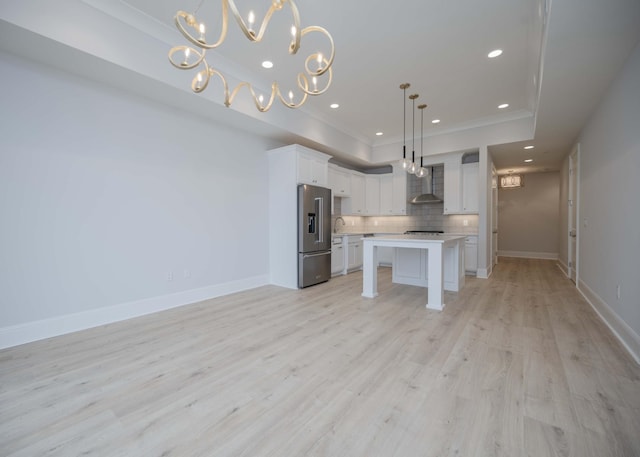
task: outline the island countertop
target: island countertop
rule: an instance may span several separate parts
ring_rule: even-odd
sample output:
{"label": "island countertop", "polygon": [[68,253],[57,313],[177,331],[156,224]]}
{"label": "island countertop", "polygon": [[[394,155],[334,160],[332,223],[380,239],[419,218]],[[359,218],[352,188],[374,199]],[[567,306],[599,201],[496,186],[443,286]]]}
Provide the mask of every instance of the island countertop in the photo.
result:
{"label": "island countertop", "polygon": [[439,242],[443,243],[456,240],[465,239],[467,236],[440,234],[394,234],[390,235],[376,235],[372,237],[363,237],[363,240],[373,239],[379,241],[383,240],[396,241],[414,241],[418,242],[429,241]]}

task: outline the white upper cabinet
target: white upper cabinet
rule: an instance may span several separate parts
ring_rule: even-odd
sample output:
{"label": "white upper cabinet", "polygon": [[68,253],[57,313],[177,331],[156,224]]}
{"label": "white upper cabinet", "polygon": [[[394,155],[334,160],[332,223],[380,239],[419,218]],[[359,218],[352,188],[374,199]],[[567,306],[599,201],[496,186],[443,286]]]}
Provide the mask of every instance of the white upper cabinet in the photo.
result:
{"label": "white upper cabinet", "polygon": [[462,164],[462,212],[467,213],[478,213],[479,209],[478,199],[479,189],[479,163],[470,163]]}
{"label": "white upper cabinet", "polygon": [[444,197],[443,214],[459,214],[461,210],[461,169],[460,154],[454,154],[445,158],[444,167]]}
{"label": "white upper cabinet", "polygon": [[394,203],[393,174],[385,174],[380,176],[380,215],[394,215]]}
{"label": "white upper cabinet", "polygon": [[330,156],[306,148],[298,147],[297,158],[297,182],[300,184],[308,184],[325,187],[328,187],[328,161]]}
{"label": "white upper cabinet", "polygon": [[443,214],[477,214],[479,210],[479,162],[461,164],[462,154],[457,153],[447,156],[444,163],[444,199]]}
{"label": "white upper cabinet", "polygon": [[334,197],[348,197],[351,193],[351,174],[347,170],[332,164],[328,164],[328,179],[329,187],[332,191]]}
{"label": "white upper cabinet", "polygon": [[365,175],[365,215],[371,216],[380,214],[380,179],[379,175]]}
{"label": "white upper cabinet", "polygon": [[398,172],[393,172],[393,208],[392,215],[407,215],[407,173],[402,170]]}
{"label": "white upper cabinet", "polygon": [[407,175],[405,171],[395,173],[379,175],[380,179],[380,215],[407,215],[407,193],[406,189]]}
{"label": "white upper cabinet", "polygon": [[349,198],[344,198],[342,201],[342,211],[344,215],[356,215],[361,216],[365,215],[365,175],[359,172],[351,171],[350,174],[351,189],[351,194]]}

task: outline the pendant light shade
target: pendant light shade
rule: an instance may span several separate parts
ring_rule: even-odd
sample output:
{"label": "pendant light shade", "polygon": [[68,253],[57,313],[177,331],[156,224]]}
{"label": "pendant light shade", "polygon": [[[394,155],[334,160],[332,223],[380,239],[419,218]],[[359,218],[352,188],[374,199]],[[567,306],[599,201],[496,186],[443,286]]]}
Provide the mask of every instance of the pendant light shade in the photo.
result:
{"label": "pendant light shade", "polygon": [[415,174],[418,178],[422,178],[427,174],[426,170],[423,166],[423,137],[424,115],[424,110],[427,106],[426,104],[422,104],[417,107],[421,112],[421,126],[420,149],[420,167],[416,170]]}
{"label": "pendant light shade", "polygon": [[404,83],[399,86],[403,91],[403,157],[400,163],[403,170],[408,170],[412,162],[406,157],[406,89],[410,87],[410,83]]}
{"label": "pendant light shade", "polygon": [[407,172],[411,174],[415,174],[418,168],[415,162],[415,100],[420,96],[417,94],[413,94],[408,97],[412,100],[412,157],[411,162],[408,168],[407,167]]}

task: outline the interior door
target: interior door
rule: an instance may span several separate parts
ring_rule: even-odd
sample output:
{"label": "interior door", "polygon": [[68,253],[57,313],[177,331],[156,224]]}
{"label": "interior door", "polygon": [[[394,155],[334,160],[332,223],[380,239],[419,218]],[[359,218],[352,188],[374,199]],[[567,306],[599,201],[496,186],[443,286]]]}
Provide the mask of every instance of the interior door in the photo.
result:
{"label": "interior door", "polygon": [[577,283],[578,275],[578,219],[578,203],[579,189],[578,185],[579,169],[579,145],[576,145],[570,156],[569,163],[569,179],[568,222],[568,277],[575,283]]}
{"label": "interior door", "polygon": [[492,266],[495,266],[498,262],[498,183],[498,177],[495,168],[493,168],[492,173],[492,205],[491,209],[492,213],[492,227],[491,244],[492,262]]}

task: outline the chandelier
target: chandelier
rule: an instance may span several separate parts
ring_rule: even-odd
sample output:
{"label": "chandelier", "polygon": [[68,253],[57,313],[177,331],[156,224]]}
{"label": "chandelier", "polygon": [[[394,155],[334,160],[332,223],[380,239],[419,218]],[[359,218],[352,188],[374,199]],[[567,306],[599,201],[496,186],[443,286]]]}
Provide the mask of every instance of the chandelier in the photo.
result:
{"label": "chandelier", "polygon": [[510,175],[500,176],[500,188],[516,188],[524,186],[522,175],[518,174],[508,174]]}
{"label": "chandelier", "polygon": [[[173,47],[168,54],[169,60],[174,67],[183,70],[199,69],[191,82],[192,92],[199,93],[206,89],[212,77],[218,77],[223,85],[225,106],[229,107],[241,88],[246,86],[250,92],[257,109],[262,112],[269,111],[276,97],[286,106],[293,109],[302,106],[306,101],[308,96],[317,96],[327,91],[332,81],[332,66],[335,54],[333,39],[327,30],[318,26],[309,26],[301,29],[298,10],[293,0],[272,0],[271,5],[256,33],[253,27],[255,16],[253,12],[249,12],[247,19],[248,25],[241,16],[233,0],[222,0],[222,24],[220,33],[216,41],[212,41],[207,38],[205,24],[197,19],[195,15],[202,4],[202,1],[194,13],[176,12],[175,23],[178,29],[191,45],[181,45]],[[282,94],[278,82],[274,81],[271,85],[271,92],[267,101],[262,93],[258,95],[250,82],[241,82],[231,90],[224,75],[206,60],[206,50],[218,48],[225,40],[228,28],[228,12],[231,11],[239,27],[248,40],[255,42],[262,41],[271,18],[274,13],[283,9],[285,4],[289,4],[292,16],[291,39],[288,49],[289,55],[295,55],[300,48],[301,40],[307,34],[316,32],[325,36],[329,40],[330,50],[328,56],[318,51],[308,55],[304,61],[304,70],[297,75],[297,88],[301,93],[296,100],[293,91],[289,90],[287,99]],[[326,74],[326,85],[319,89],[318,79]]]}

